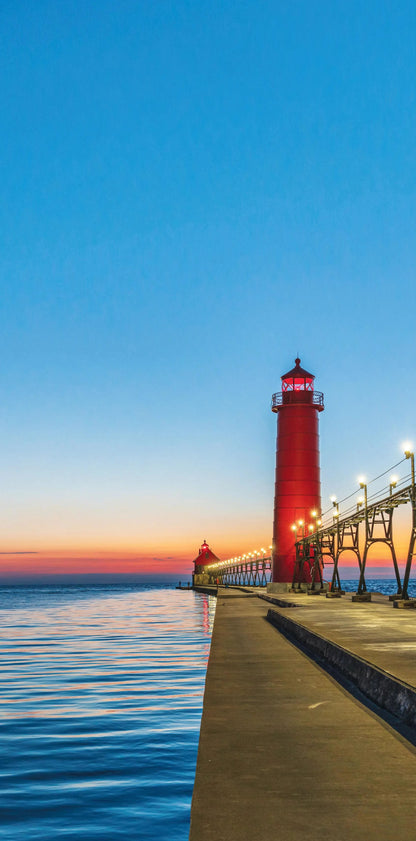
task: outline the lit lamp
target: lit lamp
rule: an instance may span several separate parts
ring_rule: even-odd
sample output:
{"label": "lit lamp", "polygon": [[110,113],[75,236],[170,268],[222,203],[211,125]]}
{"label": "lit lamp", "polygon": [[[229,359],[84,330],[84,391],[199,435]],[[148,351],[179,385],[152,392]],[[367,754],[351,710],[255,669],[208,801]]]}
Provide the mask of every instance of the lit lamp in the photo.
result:
{"label": "lit lamp", "polygon": [[321,520],[319,519],[319,515],[318,511],[314,510],[311,512],[311,516],[315,518],[315,529],[317,533],[318,531],[318,527],[321,523]]}
{"label": "lit lamp", "polygon": [[398,479],[395,475],[390,478],[389,491],[390,496],[391,496],[394,488],[396,488]]}
{"label": "lit lamp", "polygon": [[364,498],[362,497],[358,497],[357,502],[357,511],[359,511],[359,510],[364,503]]}
{"label": "lit lamp", "polygon": [[414,488],[415,482],[415,472],[414,453],[412,450],[412,444],[406,442],[403,446],[405,458],[411,460],[411,469],[412,485]]}
{"label": "lit lamp", "polygon": [[333,512],[333,517],[335,518],[339,517],[339,507],[337,501],[337,497],[334,495],[330,498],[334,509],[336,509]]}
{"label": "lit lamp", "polygon": [[362,476],[358,478],[358,481],[360,488],[364,490],[364,505],[366,509],[367,507],[367,486],[365,477]]}

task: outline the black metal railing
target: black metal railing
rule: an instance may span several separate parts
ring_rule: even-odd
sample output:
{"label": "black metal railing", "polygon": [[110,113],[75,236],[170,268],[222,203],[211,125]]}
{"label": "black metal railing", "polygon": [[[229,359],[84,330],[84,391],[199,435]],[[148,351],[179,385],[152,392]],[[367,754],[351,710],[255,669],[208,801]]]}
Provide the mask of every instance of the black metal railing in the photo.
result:
{"label": "black metal railing", "polygon": [[316,391],[301,390],[297,391],[291,390],[292,391],[279,392],[272,395],[272,403],[271,405],[272,409],[282,405],[297,403],[301,403],[310,404],[322,407],[324,406],[324,396],[322,392]]}

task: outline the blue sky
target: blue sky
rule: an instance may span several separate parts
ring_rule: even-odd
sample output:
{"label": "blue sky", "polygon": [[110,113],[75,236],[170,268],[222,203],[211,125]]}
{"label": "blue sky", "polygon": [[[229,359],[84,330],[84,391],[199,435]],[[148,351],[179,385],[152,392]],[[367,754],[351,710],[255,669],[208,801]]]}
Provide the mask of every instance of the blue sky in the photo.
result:
{"label": "blue sky", "polygon": [[252,532],[254,544],[269,537],[272,523],[275,429],[269,398],[297,353],[315,374],[328,406],[321,417],[323,498],[352,491],[357,473],[375,475],[398,460],[401,440],[416,438],[414,414],[415,372],[415,11],[414,3],[372,2],[99,2],[3,2],[1,9],[2,200],[0,426],[3,445],[0,531],[6,549],[26,546],[47,551],[131,550],[146,558],[172,548],[190,559],[204,536],[219,554],[243,549]]}

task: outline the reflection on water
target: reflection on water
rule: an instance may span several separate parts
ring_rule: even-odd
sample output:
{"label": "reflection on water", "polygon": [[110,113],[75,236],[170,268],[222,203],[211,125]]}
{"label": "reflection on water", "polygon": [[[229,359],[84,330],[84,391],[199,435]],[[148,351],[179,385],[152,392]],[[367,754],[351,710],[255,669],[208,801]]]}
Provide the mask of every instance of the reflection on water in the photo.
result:
{"label": "reflection on water", "polygon": [[204,683],[216,599],[193,592],[108,585],[100,588],[0,588],[0,645],[3,667],[0,695],[0,737],[2,746],[0,823],[3,841],[53,841],[58,838],[90,839],[187,839]]}

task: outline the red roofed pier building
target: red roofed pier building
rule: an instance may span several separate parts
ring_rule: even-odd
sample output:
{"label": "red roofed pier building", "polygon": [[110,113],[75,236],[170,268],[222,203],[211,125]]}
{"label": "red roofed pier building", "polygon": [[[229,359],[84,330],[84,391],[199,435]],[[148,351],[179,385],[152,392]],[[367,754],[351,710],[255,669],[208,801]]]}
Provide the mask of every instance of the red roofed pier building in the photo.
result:
{"label": "red roofed pier building", "polygon": [[213,583],[206,569],[207,566],[220,561],[220,559],[214,554],[205,540],[204,540],[199,550],[198,556],[194,560],[193,584],[206,584]]}

